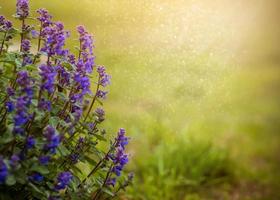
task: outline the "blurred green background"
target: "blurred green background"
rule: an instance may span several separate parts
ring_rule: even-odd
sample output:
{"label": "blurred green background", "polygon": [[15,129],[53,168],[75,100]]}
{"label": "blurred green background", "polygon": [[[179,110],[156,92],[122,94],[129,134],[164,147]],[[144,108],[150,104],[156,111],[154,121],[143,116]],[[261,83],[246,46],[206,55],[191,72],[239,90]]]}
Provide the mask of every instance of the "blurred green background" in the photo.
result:
{"label": "blurred green background", "polygon": [[[280,159],[279,155],[280,145],[280,14],[280,2],[276,0],[140,0],[30,0],[33,14],[38,7],[45,7],[55,16],[55,20],[63,21],[68,30],[74,31],[77,25],[83,24],[94,34],[96,50],[97,64],[106,65],[113,77],[109,96],[104,105],[107,112],[107,119],[103,126],[112,134],[121,126],[126,128],[131,138],[130,150],[131,160],[129,168],[136,173],[134,184],[121,199],[165,200],[174,199],[192,200],[209,199],[280,199]],[[0,13],[10,17],[14,12],[15,0],[0,0]],[[74,45],[76,35],[73,31],[68,45]]]}

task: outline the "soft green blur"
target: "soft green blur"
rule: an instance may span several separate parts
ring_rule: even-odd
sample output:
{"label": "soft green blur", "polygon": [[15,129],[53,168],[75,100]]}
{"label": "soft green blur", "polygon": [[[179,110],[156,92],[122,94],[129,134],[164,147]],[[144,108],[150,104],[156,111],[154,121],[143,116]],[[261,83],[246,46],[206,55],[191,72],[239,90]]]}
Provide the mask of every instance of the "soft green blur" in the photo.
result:
{"label": "soft green blur", "polygon": [[[136,172],[135,182],[124,199],[270,199],[279,199],[280,161],[278,153],[280,149],[280,41],[279,11],[280,3],[276,0],[238,0],[234,1],[226,0],[83,0],[30,0],[33,11],[40,7],[45,7],[59,20],[63,21],[67,29],[73,31],[77,25],[84,24],[94,35],[96,42],[96,50],[97,64],[106,65],[113,77],[109,98],[104,104],[107,115],[105,126],[110,133],[114,133],[120,126],[126,128],[131,138],[130,150],[131,156],[130,169]],[[0,0],[0,13],[8,16],[14,13],[15,0]],[[67,45],[74,46],[76,33],[72,32],[72,38]]]}

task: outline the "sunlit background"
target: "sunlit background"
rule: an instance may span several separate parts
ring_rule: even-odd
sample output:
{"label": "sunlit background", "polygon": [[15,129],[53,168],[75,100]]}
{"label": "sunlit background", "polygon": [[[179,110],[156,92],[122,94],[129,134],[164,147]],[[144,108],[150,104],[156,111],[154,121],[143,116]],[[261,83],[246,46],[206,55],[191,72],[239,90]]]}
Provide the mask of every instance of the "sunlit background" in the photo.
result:
{"label": "sunlit background", "polygon": [[[112,134],[120,127],[126,128],[131,138],[130,150],[131,160],[129,168],[134,171],[136,176],[134,184],[121,199],[183,199],[187,200],[210,199],[279,199],[280,179],[280,159],[279,155],[280,143],[280,1],[274,0],[112,0],[30,0],[34,17],[36,8],[45,7],[55,16],[55,20],[63,21],[67,29],[72,31],[72,36],[67,45],[72,48],[76,43],[74,30],[77,25],[83,24],[93,33],[95,40],[97,64],[106,65],[113,77],[109,96],[104,105],[107,117],[104,127]],[[10,17],[14,12],[15,0],[0,0],[0,13]]]}

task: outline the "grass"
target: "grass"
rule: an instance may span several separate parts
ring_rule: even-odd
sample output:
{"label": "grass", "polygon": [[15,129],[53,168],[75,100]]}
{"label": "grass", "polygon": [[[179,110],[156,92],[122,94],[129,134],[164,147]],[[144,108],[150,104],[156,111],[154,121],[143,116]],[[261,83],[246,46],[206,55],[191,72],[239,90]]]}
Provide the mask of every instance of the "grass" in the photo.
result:
{"label": "grass", "polygon": [[[66,27],[71,30],[78,24],[84,24],[95,34],[97,63],[106,65],[113,77],[109,98],[104,105],[107,113],[107,119],[104,126],[111,134],[121,126],[125,127],[132,139],[130,144],[131,162],[129,168],[136,173],[135,183],[121,199],[182,199],[189,200],[212,199],[279,199],[280,161],[278,157],[280,136],[280,96],[279,92],[280,84],[278,22],[277,0],[269,0],[270,4],[263,0],[253,4],[241,2],[227,5],[227,1],[162,1],[158,0],[128,1],[106,1],[67,0],[67,3],[53,0],[45,1],[31,0],[33,10],[40,6],[48,8],[54,14],[56,19],[65,21]],[[1,13],[12,15],[15,1],[3,0]],[[72,40],[68,46],[74,45]]]}

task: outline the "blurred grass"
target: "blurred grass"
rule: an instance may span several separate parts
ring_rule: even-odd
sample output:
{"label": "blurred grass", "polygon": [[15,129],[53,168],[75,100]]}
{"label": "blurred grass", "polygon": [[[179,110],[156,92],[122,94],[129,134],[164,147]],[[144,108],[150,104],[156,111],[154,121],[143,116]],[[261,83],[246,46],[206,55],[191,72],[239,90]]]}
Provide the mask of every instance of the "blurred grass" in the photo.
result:
{"label": "blurred grass", "polygon": [[[278,25],[279,13],[279,4],[277,0],[238,1],[218,0],[211,1],[177,0],[144,0],[140,1],[122,0],[115,1],[111,0],[98,1],[84,0],[50,1],[30,0],[33,11],[39,7],[44,7],[54,14],[56,20],[64,20],[67,29],[73,31],[78,24],[84,24],[95,35],[97,63],[106,65],[113,77],[109,98],[106,102],[107,120],[104,125],[112,134],[121,126],[125,127],[132,138],[130,148],[132,159],[129,167],[136,172],[135,185],[128,190],[129,194],[123,198],[141,199],[279,199],[280,161],[278,156],[280,139],[280,45],[280,29]],[[0,0],[1,12],[10,16],[14,11],[15,0]],[[73,46],[75,41],[72,37],[69,46]]]}

